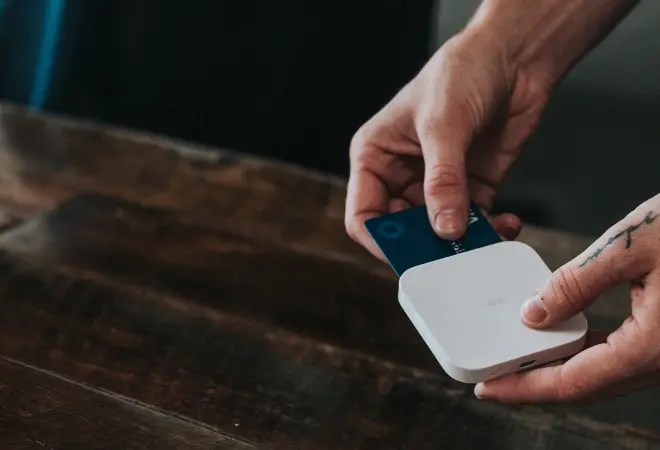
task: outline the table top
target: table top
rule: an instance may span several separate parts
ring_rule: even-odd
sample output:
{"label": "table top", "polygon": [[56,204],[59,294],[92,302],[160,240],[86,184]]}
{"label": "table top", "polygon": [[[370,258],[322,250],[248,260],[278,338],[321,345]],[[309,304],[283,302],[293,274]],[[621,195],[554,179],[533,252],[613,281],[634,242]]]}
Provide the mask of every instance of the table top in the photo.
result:
{"label": "table top", "polygon": [[[584,406],[507,406],[475,399],[470,386],[454,382],[444,374],[397,304],[394,274],[347,237],[342,224],[346,181],[282,164],[150,135],[59,117],[34,114],[11,104],[0,105],[0,449],[134,448],[301,449],[500,449],[641,449],[660,448],[660,395],[653,389],[599,404]],[[527,226],[520,239],[536,248],[550,266],[557,267],[589,245],[589,238]],[[588,312],[593,325],[614,328],[628,312],[624,291],[612,291]]]}

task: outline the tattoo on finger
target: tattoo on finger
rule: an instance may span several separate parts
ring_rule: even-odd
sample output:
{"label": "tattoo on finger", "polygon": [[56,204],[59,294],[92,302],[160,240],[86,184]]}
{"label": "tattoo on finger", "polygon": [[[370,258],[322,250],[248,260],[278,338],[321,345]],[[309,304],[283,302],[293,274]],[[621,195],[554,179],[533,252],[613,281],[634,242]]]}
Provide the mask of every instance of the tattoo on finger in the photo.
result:
{"label": "tattoo on finger", "polygon": [[613,244],[620,239],[625,237],[626,241],[625,249],[629,249],[631,247],[633,234],[639,229],[644,226],[651,224],[660,214],[649,211],[644,218],[636,224],[632,225],[617,233],[608,239],[607,242],[598,248],[587,257],[578,267],[583,267],[598,257],[605,249]]}

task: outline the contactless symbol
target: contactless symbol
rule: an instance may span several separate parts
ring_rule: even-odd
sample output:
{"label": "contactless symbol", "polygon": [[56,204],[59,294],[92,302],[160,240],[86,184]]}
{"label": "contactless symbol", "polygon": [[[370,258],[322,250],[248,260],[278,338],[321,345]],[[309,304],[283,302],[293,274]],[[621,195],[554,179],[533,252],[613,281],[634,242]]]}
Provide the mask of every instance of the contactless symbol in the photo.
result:
{"label": "contactless symbol", "polygon": [[482,304],[484,308],[495,308],[500,307],[506,305],[507,302],[505,298],[490,298],[486,300],[482,303]]}
{"label": "contactless symbol", "polygon": [[378,234],[384,238],[389,239],[396,239],[400,237],[403,233],[404,229],[403,225],[398,222],[390,221],[380,223],[377,229]]}

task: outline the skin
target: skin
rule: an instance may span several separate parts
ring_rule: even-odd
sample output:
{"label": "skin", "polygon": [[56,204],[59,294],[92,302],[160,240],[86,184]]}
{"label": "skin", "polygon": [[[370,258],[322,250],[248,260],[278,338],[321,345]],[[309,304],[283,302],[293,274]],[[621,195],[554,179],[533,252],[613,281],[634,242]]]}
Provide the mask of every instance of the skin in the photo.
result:
{"label": "skin", "polygon": [[660,382],[660,306],[660,194],[640,206],[605,233],[580,255],[557,270],[536,297],[523,307],[522,316],[525,323],[531,327],[542,329],[558,323],[587,308],[603,293],[617,285],[627,283],[630,287],[631,313],[617,330],[610,332],[592,332],[585,350],[565,362],[476,385],[475,393],[478,397],[509,403],[528,403],[589,402],[625,394]]}
{"label": "skin", "polygon": [[[351,169],[346,202],[345,226],[349,235],[379,259],[385,259],[367,233],[363,223],[369,218],[426,203],[430,222],[439,237],[456,240],[465,232],[470,198],[488,215],[498,189],[540,120],[554,87],[573,66],[611,31],[638,2],[631,0],[484,0],[467,26],[439,49],[416,76],[356,132],[350,146]],[[518,402],[552,401],[574,401],[609,388],[575,387],[574,379],[591,377],[611,387],[624,379],[607,365],[568,364],[532,371],[520,376],[508,377],[474,388],[479,397]],[[618,230],[621,234],[591,259],[610,262],[594,265],[591,260],[582,267],[571,265],[557,272],[541,291],[547,311],[555,311],[553,304],[582,305],[590,285],[604,286],[613,279],[624,281],[620,276],[626,260],[605,259],[626,242],[632,231]],[[488,218],[496,229],[505,239],[516,239],[521,229],[520,219],[510,213]],[[592,335],[587,355],[602,351],[607,334]],[[543,327],[555,320],[556,314],[575,314],[577,308],[551,314],[549,321],[534,325],[522,316],[526,325]],[[635,344],[631,345],[622,361],[634,360]],[[635,287],[630,293],[638,298],[650,285],[644,288]],[[637,253],[651,253],[651,247],[637,246]],[[652,230],[655,221],[638,227]],[[565,378],[566,365],[574,378]],[[626,349],[617,347],[617,357]],[[575,278],[585,270],[585,278]]]}

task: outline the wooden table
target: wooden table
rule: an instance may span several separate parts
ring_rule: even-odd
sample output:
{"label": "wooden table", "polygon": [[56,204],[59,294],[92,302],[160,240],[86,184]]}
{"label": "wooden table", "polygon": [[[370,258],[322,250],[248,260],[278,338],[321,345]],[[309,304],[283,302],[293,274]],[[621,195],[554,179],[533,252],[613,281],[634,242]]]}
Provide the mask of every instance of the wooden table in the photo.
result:
{"label": "wooden table", "polygon": [[[453,382],[443,373],[396,303],[396,280],[389,270],[347,238],[343,227],[344,181],[272,162],[256,160],[155,137],[57,118],[34,115],[7,104],[0,106],[0,208],[3,230],[0,236],[0,448],[5,449],[404,449],[660,449],[660,397],[656,389],[588,407],[510,407],[474,399],[471,387]],[[589,244],[585,238],[528,227],[520,239],[536,247],[553,267],[562,263]],[[593,324],[615,326],[627,312],[626,298],[616,291],[589,312]]]}

